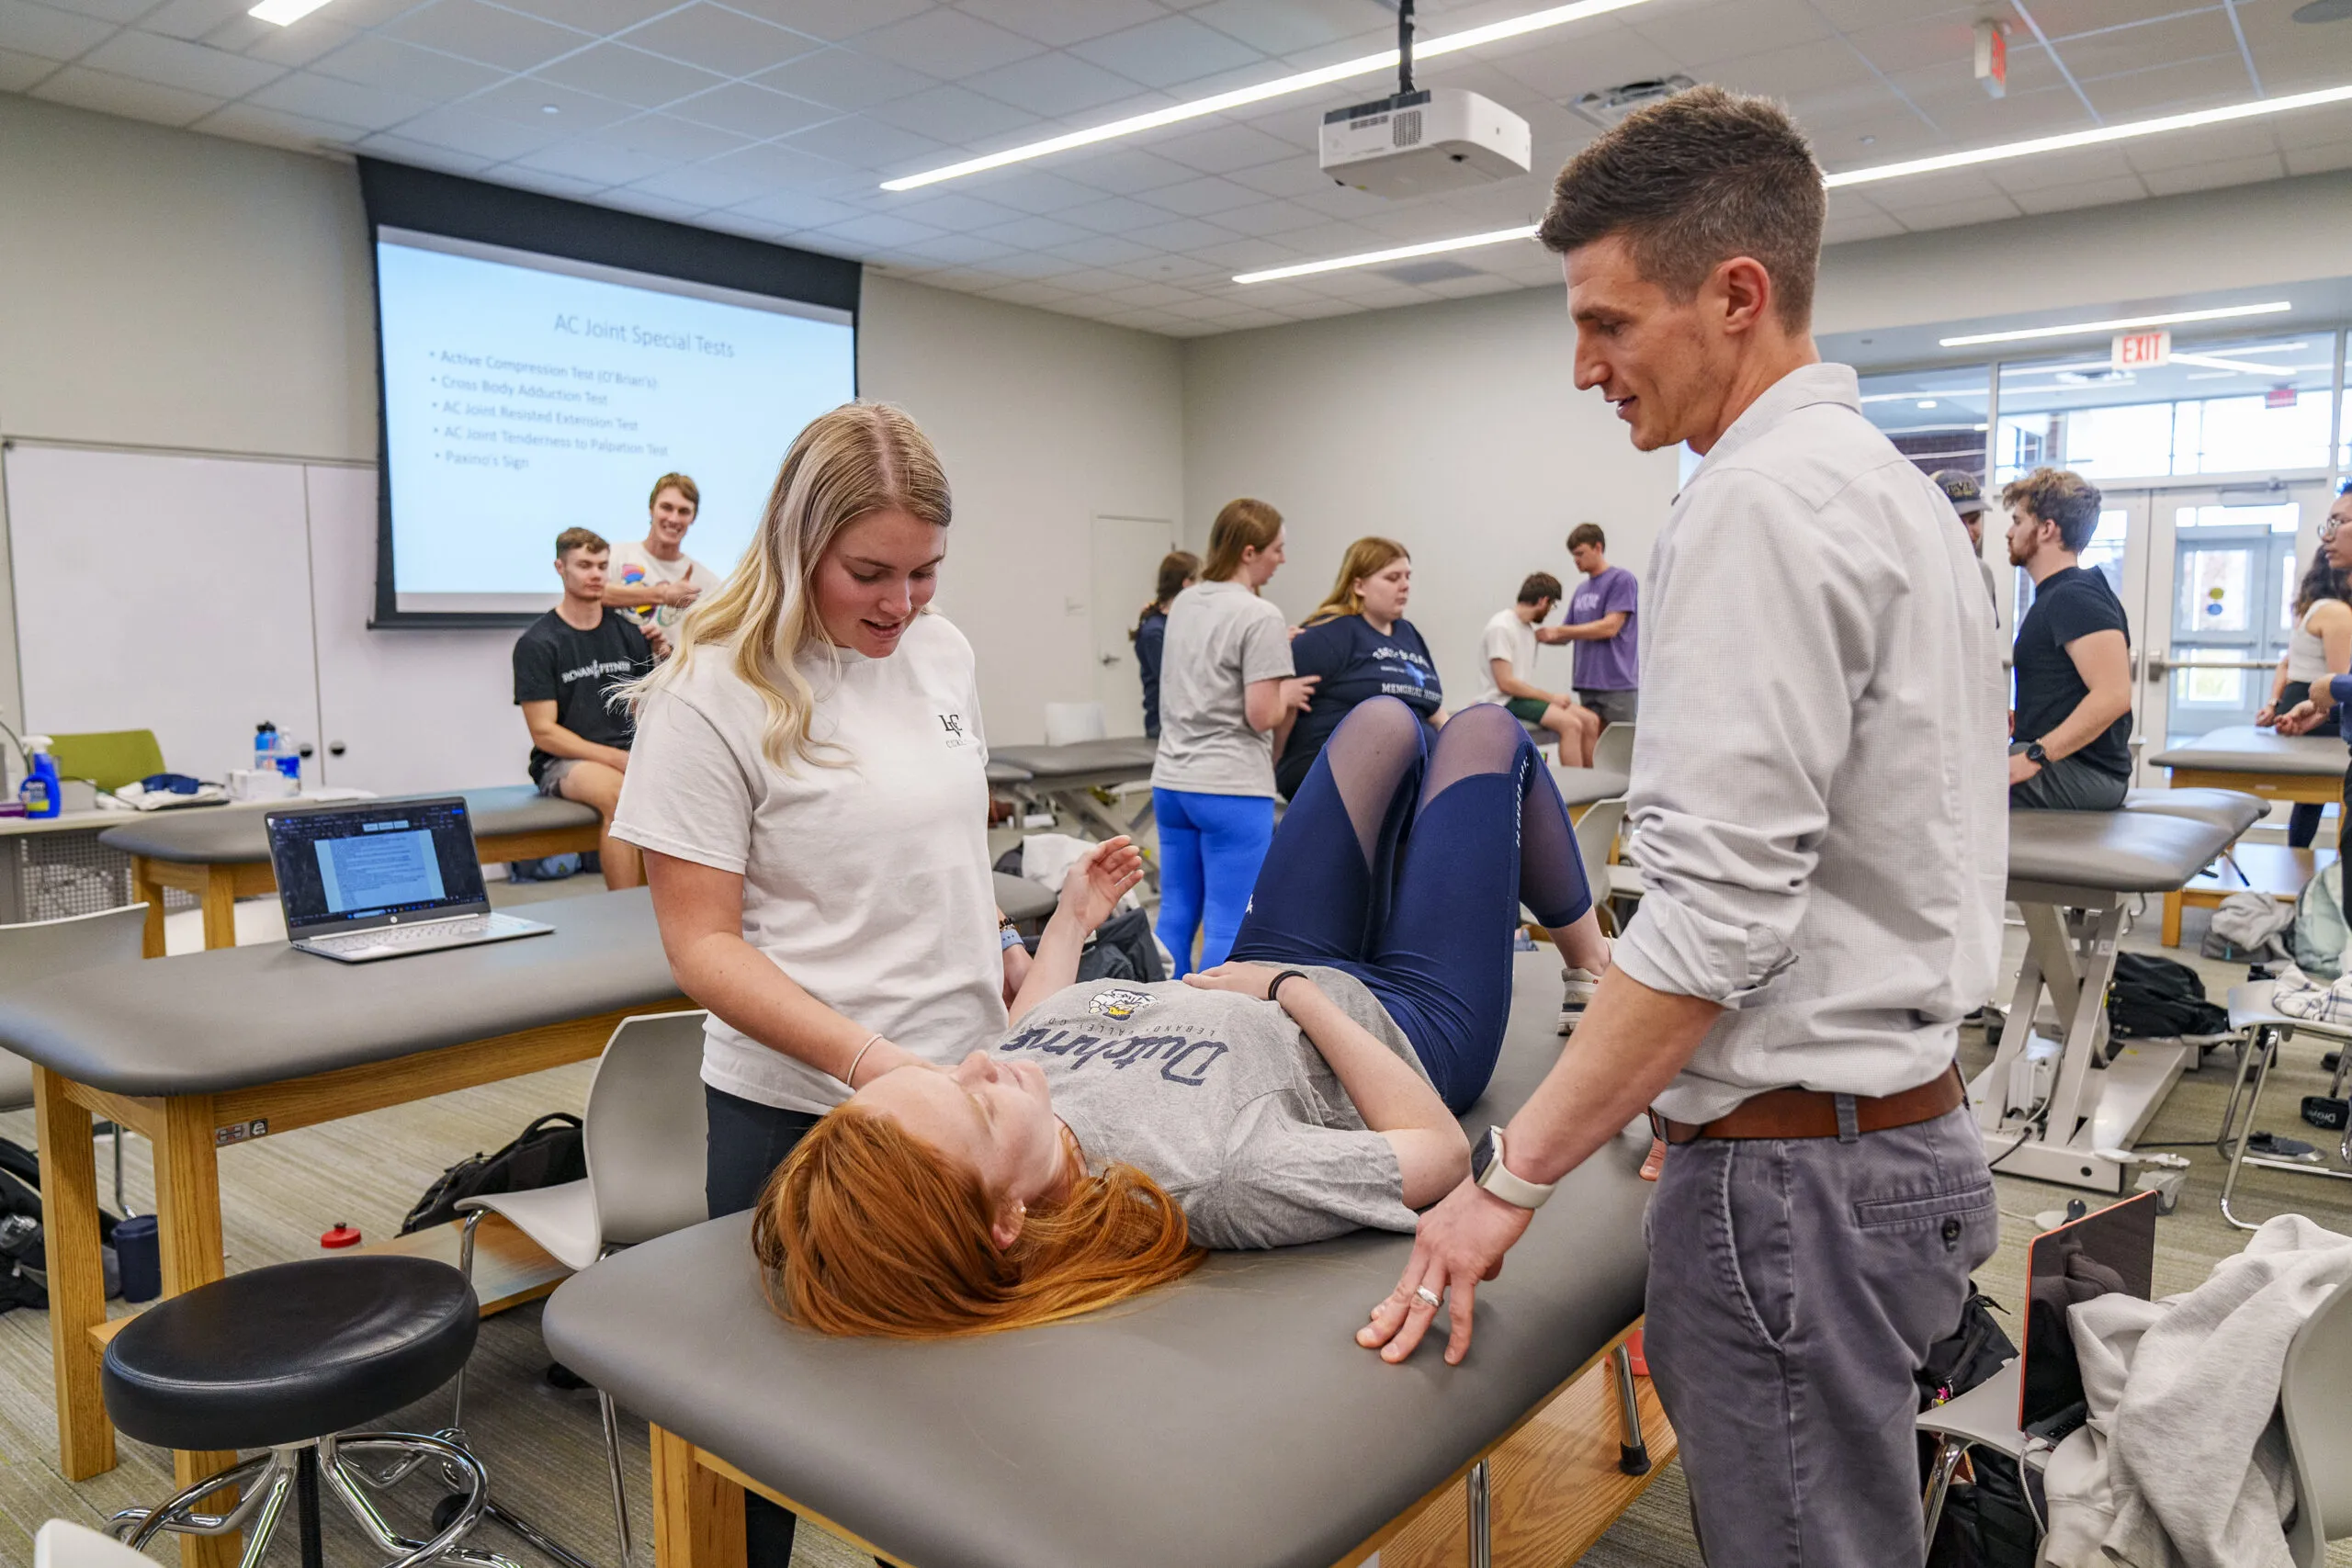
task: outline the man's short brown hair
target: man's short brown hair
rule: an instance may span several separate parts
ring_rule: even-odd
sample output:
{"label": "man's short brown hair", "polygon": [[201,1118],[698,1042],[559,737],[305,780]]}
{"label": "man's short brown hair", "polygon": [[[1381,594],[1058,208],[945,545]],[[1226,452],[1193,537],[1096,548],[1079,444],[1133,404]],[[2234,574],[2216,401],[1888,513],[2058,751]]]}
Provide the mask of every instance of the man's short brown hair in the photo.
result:
{"label": "man's short brown hair", "polygon": [[657,480],[649,495],[649,509],[657,502],[663,490],[673,489],[681,492],[689,504],[699,510],[699,492],[695,481],[686,474],[673,472],[664,475]]}
{"label": "man's short brown hair", "polygon": [[2031,518],[2057,525],[2064,549],[2078,556],[2095,534],[2102,502],[2102,491],[2076,472],[2044,467],[2006,485],[2000,494],[2004,508],[2023,507]]}
{"label": "man's short brown hair", "polygon": [[1588,547],[1606,551],[1605,533],[1596,523],[1585,522],[1577,525],[1567,536],[1566,547],[1572,552],[1581,547]]}
{"label": "man's short brown hair", "polygon": [[1517,604],[1531,604],[1546,602],[1557,604],[1562,596],[1562,585],[1557,578],[1549,573],[1539,571],[1529,575],[1522,582],[1517,597]]}
{"label": "man's short brown hair", "polygon": [[585,550],[594,552],[609,552],[609,544],[603,536],[585,527],[574,526],[562,531],[556,538],[556,558],[560,562],[570,551]]}
{"label": "man's short brown hair", "polygon": [[1719,263],[1745,254],[1761,263],[1771,278],[1775,312],[1788,331],[1804,331],[1809,321],[1826,210],[1822,175],[1804,135],[1777,103],[1702,85],[1638,110],[1578,152],[1560,172],[1538,238],[1555,253],[1566,254],[1612,235],[1623,239],[1641,275],[1687,301]]}

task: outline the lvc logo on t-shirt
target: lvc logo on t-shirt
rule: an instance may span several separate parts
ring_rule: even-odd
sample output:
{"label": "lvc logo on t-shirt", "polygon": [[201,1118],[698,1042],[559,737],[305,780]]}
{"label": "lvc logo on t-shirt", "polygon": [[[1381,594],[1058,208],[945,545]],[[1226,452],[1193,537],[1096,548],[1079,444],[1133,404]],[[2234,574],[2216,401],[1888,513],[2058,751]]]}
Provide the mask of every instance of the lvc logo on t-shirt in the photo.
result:
{"label": "lvc logo on t-shirt", "polygon": [[936,715],[945,733],[944,743],[947,749],[957,749],[971,743],[971,738],[965,733],[961,715],[950,712]]}

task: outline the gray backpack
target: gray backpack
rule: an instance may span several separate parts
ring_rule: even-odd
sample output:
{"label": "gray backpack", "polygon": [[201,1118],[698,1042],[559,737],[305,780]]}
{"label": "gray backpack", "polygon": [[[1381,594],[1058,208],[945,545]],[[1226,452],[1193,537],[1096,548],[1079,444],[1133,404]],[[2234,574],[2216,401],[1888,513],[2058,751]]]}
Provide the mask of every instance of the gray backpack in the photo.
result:
{"label": "gray backpack", "polygon": [[2297,899],[2291,942],[2292,954],[2296,966],[2313,977],[2332,981],[2341,976],[2344,952],[2352,930],[2347,930],[2342,901],[2342,869],[2340,862],[2329,865],[2308,883]]}
{"label": "gray backpack", "polygon": [[2297,919],[2296,907],[2261,892],[2246,890],[2229,895],[2214,912],[2200,949],[2203,957],[2232,962],[2285,961],[2292,956],[2286,943]]}

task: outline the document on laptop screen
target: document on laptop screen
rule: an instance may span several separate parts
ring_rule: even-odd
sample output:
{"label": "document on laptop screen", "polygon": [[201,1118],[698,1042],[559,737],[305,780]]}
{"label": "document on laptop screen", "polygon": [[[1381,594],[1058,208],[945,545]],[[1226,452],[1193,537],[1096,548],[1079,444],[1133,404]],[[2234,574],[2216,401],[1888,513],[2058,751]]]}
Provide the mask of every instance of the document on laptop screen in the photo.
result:
{"label": "document on laptop screen", "polygon": [[413,904],[437,902],[446,896],[432,830],[403,820],[368,824],[364,834],[342,839],[321,839],[313,841],[327,909],[336,914]]}

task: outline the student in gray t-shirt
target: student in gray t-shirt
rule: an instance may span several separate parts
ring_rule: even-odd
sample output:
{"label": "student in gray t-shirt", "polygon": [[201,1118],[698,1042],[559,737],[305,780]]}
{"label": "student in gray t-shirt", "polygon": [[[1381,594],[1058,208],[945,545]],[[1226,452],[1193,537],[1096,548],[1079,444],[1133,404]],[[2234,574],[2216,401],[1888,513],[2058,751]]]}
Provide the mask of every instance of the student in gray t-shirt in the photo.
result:
{"label": "student in gray t-shirt", "polygon": [[1231,962],[1181,982],[1071,981],[1084,939],[1141,872],[1125,839],[1096,847],[1072,872],[1013,1010],[1011,1034],[948,1072],[924,1066],[883,1073],[810,1131],[762,1204],[754,1237],[791,1316],[823,1331],[924,1337],[1020,1325],[1100,1306],[1181,1274],[1205,1247],[1260,1247],[1309,1242],[1366,1226],[1399,1231],[1467,1169],[1468,1145],[1454,1117],[1483,1092],[1498,1055],[1510,1000],[1510,943],[1523,901],[1572,962],[1598,971],[1608,964],[1565,806],[1520,725],[1497,706],[1465,710],[1430,743],[1417,714],[1394,697],[1374,697],[1349,714],[1315,763],[1277,834]]}
{"label": "student in gray t-shirt", "polygon": [[1213,526],[1200,581],[1176,596],[1168,615],[1160,660],[1160,731],[1152,781],[1160,851],[1162,903],[1156,929],[1182,975],[1191,972],[1196,934],[1202,967],[1225,960],[1273,831],[1273,741],[1306,705],[1318,678],[1295,678],[1288,628],[1279,609],[1258,594],[1285,559],[1281,514],[1265,502],[1244,499],[1227,503]]}

